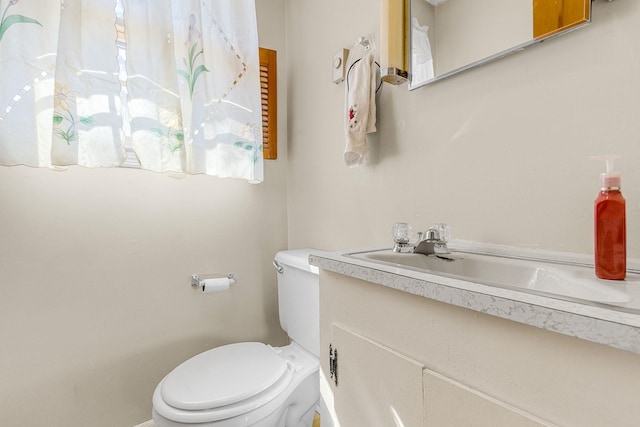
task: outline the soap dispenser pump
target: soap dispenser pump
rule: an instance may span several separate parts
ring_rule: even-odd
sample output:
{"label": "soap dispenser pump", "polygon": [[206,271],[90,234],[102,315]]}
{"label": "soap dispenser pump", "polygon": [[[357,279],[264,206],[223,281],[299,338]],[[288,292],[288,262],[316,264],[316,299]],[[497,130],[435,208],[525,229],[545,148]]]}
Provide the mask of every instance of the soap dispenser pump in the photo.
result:
{"label": "soap dispenser pump", "polygon": [[624,280],[626,275],[626,203],[621,191],[621,175],[614,171],[614,161],[621,156],[615,155],[593,156],[593,160],[602,160],[606,162],[606,172],[600,174],[600,191],[594,203],[594,240],[595,262],[595,273],[598,278],[610,280]]}

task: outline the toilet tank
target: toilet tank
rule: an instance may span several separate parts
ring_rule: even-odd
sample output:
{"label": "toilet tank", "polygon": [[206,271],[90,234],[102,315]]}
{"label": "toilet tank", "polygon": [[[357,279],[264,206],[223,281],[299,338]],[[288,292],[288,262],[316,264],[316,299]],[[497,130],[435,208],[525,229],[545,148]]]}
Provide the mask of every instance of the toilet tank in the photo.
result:
{"label": "toilet tank", "polygon": [[274,264],[278,269],[278,298],[280,322],[282,329],[286,331],[291,340],[301,346],[315,356],[319,358],[319,279],[318,268],[309,264],[308,259],[311,249],[302,249],[298,250],[282,251],[276,254]]}

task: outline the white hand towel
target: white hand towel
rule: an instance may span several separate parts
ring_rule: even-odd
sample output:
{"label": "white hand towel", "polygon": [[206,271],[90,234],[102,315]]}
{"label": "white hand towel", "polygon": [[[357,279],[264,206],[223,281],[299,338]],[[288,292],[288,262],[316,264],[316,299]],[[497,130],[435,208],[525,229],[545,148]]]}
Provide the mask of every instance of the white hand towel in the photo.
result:
{"label": "white hand towel", "polygon": [[375,102],[376,82],[376,72],[374,59],[375,49],[372,41],[368,40],[369,49],[365,49],[361,42],[355,44],[350,51],[347,62],[347,74],[345,84],[345,131],[346,145],[344,155],[345,164],[351,168],[362,164],[367,160],[368,148],[365,134],[376,132],[376,106]]}

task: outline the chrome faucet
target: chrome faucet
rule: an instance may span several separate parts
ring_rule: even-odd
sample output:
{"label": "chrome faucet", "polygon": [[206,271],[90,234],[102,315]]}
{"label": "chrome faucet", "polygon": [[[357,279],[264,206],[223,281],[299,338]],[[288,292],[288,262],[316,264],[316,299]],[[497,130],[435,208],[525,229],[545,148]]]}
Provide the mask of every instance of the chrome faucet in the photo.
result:
{"label": "chrome faucet", "polygon": [[421,240],[419,239],[412,252],[428,255],[436,255],[449,254],[451,253],[447,245],[447,241],[445,237],[446,232],[441,228],[445,226],[447,231],[449,227],[444,224],[437,224],[439,225],[428,229],[424,234],[425,238]]}
{"label": "chrome faucet", "polygon": [[421,232],[418,233],[418,238],[415,244],[409,243],[409,237],[411,233],[411,227],[405,223],[398,223],[393,227],[394,243],[393,252],[402,253],[417,253],[427,255],[437,255],[450,254],[447,244],[449,237],[449,225],[441,223],[434,225],[423,233]]}

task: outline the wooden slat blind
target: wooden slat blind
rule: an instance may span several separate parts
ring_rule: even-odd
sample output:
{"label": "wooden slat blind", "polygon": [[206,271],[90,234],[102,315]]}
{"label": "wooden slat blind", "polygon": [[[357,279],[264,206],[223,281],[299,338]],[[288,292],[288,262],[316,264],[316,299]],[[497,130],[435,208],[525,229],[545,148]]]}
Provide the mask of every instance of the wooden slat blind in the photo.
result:
{"label": "wooden slat blind", "polygon": [[277,159],[277,51],[260,47],[259,51],[260,59],[260,78],[262,105],[263,148],[263,159]]}

